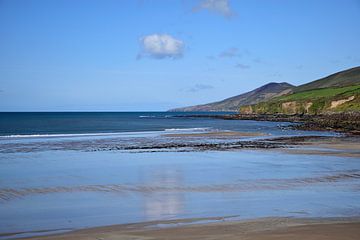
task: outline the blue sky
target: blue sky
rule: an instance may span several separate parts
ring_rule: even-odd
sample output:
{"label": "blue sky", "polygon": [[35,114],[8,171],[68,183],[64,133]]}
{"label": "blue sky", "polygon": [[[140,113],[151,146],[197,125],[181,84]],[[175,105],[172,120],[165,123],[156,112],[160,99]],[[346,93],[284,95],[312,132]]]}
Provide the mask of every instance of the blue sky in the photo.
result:
{"label": "blue sky", "polygon": [[298,85],[344,69],[360,65],[360,0],[232,0],[133,0],[123,1],[99,0],[51,0],[0,0],[0,111],[160,111],[176,107],[210,102],[246,92],[269,82],[287,82]]}

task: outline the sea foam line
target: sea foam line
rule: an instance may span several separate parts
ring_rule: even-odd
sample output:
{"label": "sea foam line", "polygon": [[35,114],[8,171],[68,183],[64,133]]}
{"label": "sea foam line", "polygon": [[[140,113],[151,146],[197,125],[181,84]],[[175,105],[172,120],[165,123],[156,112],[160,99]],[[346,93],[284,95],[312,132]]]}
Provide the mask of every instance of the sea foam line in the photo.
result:
{"label": "sea foam line", "polygon": [[116,133],[86,133],[68,134],[26,134],[8,135],[0,136],[0,138],[30,138],[51,137],[68,137],[87,136],[100,136],[117,135],[122,134],[127,132],[118,132]]}
{"label": "sea foam line", "polygon": [[165,129],[165,131],[208,131],[212,129],[209,127],[200,127],[198,128],[173,128]]}
{"label": "sea foam line", "polygon": [[181,132],[182,131],[186,132],[193,131],[207,131],[211,129],[206,127],[204,128],[171,128],[162,130],[154,131],[124,132],[112,132],[108,133],[104,132],[98,133],[82,133],[50,134],[17,134],[0,136],[0,139],[24,138],[42,138],[71,137],[82,137],[103,136],[112,136],[129,135],[146,134],[157,133],[173,131],[177,131]]}

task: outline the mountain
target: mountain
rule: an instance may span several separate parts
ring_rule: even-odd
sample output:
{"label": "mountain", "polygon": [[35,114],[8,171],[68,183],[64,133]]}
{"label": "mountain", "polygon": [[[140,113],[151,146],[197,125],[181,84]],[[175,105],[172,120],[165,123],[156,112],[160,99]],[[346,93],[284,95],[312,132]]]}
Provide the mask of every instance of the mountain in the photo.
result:
{"label": "mountain", "polygon": [[303,114],[315,114],[339,112],[360,112],[360,67],[357,67],[342,71],[297,87],[293,89],[293,93],[273,98],[267,102],[263,101],[258,103],[240,107],[240,113],[251,114]]}
{"label": "mountain", "polygon": [[294,89],[294,92],[299,92],[316,89],[322,88],[335,87],[342,87],[354,85],[360,85],[360,67],[353,67],[355,68],[348,69],[328,76],[299,86]]}
{"label": "mountain", "polygon": [[285,82],[281,83],[274,83],[272,82],[258,88],[249,92],[245,93],[216,102],[200,105],[186,107],[173,109],[169,110],[174,112],[176,111],[180,112],[203,111],[238,111],[240,106],[256,104],[262,101],[266,101],[275,97],[284,95],[292,92],[294,86],[290,84]]}

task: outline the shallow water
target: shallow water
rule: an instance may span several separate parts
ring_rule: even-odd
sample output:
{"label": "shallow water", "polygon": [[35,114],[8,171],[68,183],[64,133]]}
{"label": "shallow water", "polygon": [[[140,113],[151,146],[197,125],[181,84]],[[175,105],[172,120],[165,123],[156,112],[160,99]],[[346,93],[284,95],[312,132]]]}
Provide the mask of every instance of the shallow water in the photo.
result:
{"label": "shallow water", "polygon": [[186,152],[130,153],[114,151],[94,152],[72,151],[50,151],[1,154],[0,167],[0,233],[56,229],[69,229],[154,220],[237,215],[241,218],[251,218],[273,216],[315,217],[346,216],[360,216],[360,159],[328,156],[280,154],[276,152],[258,150],[253,151],[219,152]]}

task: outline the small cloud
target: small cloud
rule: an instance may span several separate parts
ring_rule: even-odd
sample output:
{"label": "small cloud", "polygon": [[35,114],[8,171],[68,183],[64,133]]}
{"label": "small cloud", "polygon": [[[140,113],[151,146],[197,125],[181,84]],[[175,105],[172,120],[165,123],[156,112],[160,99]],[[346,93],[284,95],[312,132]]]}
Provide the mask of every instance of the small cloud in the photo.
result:
{"label": "small cloud", "polygon": [[302,70],[304,67],[304,66],[300,64],[301,65],[297,65],[295,68],[298,70]]}
{"label": "small cloud", "polygon": [[263,60],[261,58],[257,57],[258,58],[254,58],[253,61],[256,63],[263,63]]}
{"label": "small cloud", "polygon": [[226,17],[231,17],[235,15],[235,14],[232,10],[229,3],[229,0],[202,0],[198,6],[194,8],[194,11],[206,10]]}
{"label": "small cloud", "polygon": [[215,58],[215,56],[211,55],[207,56],[206,58],[210,60],[214,60]]}
{"label": "small cloud", "polygon": [[239,53],[239,49],[235,47],[231,48],[225,50],[219,54],[219,57],[224,58],[228,58],[241,57],[241,54]]}
{"label": "small cloud", "polygon": [[199,91],[212,89],[215,88],[211,85],[205,84],[197,84],[192,87],[187,89],[184,89],[188,92],[199,92]]}
{"label": "small cloud", "polygon": [[244,69],[248,69],[251,67],[249,65],[241,64],[240,63],[235,65],[236,68]]}
{"label": "small cloud", "polygon": [[152,34],[144,37],[140,39],[141,47],[142,48],[141,52],[137,55],[137,59],[141,59],[143,57],[149,57],[157,59],[171,58],[176,59],[174,58],[179,58],[183,56],[184,45],[183,41],[177,39],[167,34]]}
{"label": "small cloud", "polygon": [[281,78],[282,76],[282,74],[278,73],[271,73],[273,74],[269,74],[268,77],[275,78]]}

